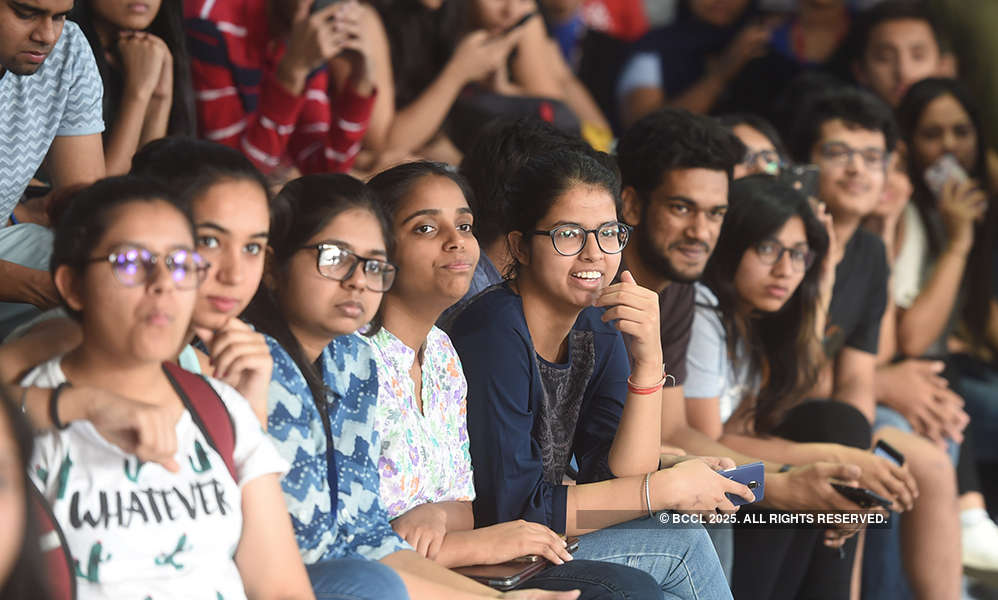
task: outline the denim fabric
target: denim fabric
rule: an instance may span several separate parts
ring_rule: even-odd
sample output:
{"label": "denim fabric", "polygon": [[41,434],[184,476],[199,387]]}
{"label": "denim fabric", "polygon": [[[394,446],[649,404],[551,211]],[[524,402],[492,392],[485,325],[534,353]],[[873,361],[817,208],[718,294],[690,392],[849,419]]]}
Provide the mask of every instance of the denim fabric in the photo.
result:
{"label": "denim fabric", "polygon": [[577,589],[581,591],[580,600],[655,600],[663,597],[656,581],[646,572],[619,564],[585,560],[574,560],[565,564],[551,567],[524,583],[521,588],[534,588],[552,591],[565,591]]}
{"label": "denim fabric", "polygon": [[408,600],[409,596],[402,580],[396,572],[380,562],[356,558],[342,558],[318,562],[307,566],[307,571],[317,600]]}
{"label": "denim fabric", "polygon": [[[48,271],[52,248],[53,235],[50,229],[35,224],[21,224],[0,228],[0,259],[23,266],[43,271]],[[4,338],[19,325],[26,322],[39,315],[41,311],[32,305],[25,303],[0,302],[0,339]]]}
{"label": "denim fabric", "polygon": [[575,555],[578,559],[598,560],[627,565],[649,573],[658,583],[666,599],[699,600],[731,599],[732,595],[717,555],[707,533],[702,527],[676,528],[665,528],[656,521],[643,517],[581,536],[579,549]]}

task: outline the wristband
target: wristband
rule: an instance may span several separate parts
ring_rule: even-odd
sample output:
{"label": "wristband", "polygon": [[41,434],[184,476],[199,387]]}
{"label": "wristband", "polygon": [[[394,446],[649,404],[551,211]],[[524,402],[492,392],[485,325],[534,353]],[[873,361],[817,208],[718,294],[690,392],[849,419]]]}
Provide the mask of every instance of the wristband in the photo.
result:
{"label": "wristband", "polygon": [[49,413],[50,419],[54,427],[58,430],[64,430],[69,426],[61,422],[58,415],[58,401],[59,397],[65,388],[71,385],[67,382],[63,382],[53,389],[50,395],[49,402]]}
{"label": "wristband", "polygon": [[650,490],[650,476],[652,475],[652,471],[646,474],[643,485],[644,489],[646,504],[648,512],[649,518],[655,518],[651,507]]}
{"label": "wristband", "polygon": [[672,379],[675,383],[675,377],[667,373],[663,373],[663,377],[653,387],[643,387],[635,385],[628,376],[627,380],[628,390],[632,393],[640,395],[648,395],[657,392],[663,388],[668,379]]}

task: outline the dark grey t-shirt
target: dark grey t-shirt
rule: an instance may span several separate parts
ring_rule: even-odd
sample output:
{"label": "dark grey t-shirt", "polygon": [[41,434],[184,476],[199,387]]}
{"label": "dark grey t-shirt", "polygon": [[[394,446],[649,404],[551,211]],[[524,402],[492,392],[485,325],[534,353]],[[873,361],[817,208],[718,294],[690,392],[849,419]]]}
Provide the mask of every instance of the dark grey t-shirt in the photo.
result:
{"label": "dark grey t-shirt", "polygon": [[565,363],[559,364],[550,363],[535,354],[543,389],[543,399],[538,408],[533,434],[542,449],[542,460],[544,481],[560,486],[571,458],[575,430],[579,420],[579,414],[585,390],[593,374],[595,363],[595,349],[592,331],[573,330],[569,337],[568,357]]}

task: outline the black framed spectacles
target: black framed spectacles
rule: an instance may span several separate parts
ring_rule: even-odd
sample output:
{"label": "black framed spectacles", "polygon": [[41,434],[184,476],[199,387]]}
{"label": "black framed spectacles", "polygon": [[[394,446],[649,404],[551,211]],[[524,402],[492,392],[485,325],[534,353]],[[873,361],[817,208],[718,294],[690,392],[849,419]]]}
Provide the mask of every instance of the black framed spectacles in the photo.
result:
{"label": "black framed spectacles", "polygon": [[155,253],[140,245],[125,244],[114,247],[108,255],[90,258],[83,262],[88,264],[97,263],[109,263],[116,279],[127,288],[147,284],[155,279],[158,265],[161,261],[177,289],[187,290],[197,288],[204,279],[210,266],[197,252],[189,248],[176,248],[163,254]]}
{"label": "black framed spectacles", "polygon": [[598,246],[603,253],[610,254],[617,254],[623,250],[629,239],[632,227],[621,222],[614,221],[600,224],[596,229],[587,229],[578,224],[572,223],[563,224],[548,230],[536,230],[531,233],[535,235],[547,235],[551,238],[555,251],[564,256],[573,256],[582,252],[590,234],[594,235]]}
{"label": "black framed spectacles", "polygon": [[755,245],[755,251],[761,262],[766,265],[775,265],[781,260],[785,253],[789,255],[793,270],[797,272],[803,272],[810,268],[813,264],[815,259],[815,253],[805,246],[800,246],[786,247],[774,240],[764,240]]}
{"label": "black framed spectacles", "polygon": [[353,275],[358,265],[362,264],[367,288],[376,292],[388,292],[393,284],[398,270],[396,266],[390,262],[379,258],[362,257],[350,250],[335,244],[324,242],[316,245],[304,246],[299,249],[317,250],[317,269],[320,275],[328,279],[339,281],[349,280]]}

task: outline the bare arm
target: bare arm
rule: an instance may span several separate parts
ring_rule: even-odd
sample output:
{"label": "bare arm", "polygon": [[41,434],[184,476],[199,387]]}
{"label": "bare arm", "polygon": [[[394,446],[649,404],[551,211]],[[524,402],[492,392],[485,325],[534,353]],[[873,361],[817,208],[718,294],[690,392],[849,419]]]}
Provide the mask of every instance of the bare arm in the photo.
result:
{"label": "bare arm", "polygon": [[552,62],[552,57],[543,19],[535,17],[524,25],[516,56],[513,61],[511,74],[515,82],[526,95],[565,100],[565,89],[559,84],[561,77],[552,77],[552,70],[558,68],[558,63]]}
{"label": "bare arm", "polygon": [[104,177],[106,173],[102,140],[100,134],[76,136],[59,136],[54,139],[50,147],[47,157],[47,161],[54,183],[54,187],[65,187],[81,184],[86,185]]}
{"label": "bare arm", "polygon": [[132,158],[139,147],[150,98],[124,93],[121,106],[107,141],[106,156],[106,170],[109,175],[121,175],[127,173],[131,167]]}
{"label": "bare arm", "polygon": [[[704,461],[694,458],[680,462],[669,468],[653,472],[649,479],[650,510],[654,512],[665,510],[687,510],[712,512],[716,509],[731,511],[735,508],[724,494],[731,493],[751,500],[755,497],[746,486],[719,475]],[[644,492],[644,476],[631,476],[594,483],[569,486],[567,490],[566,521],[566,535],[579,535],[620,523],[647,516],[649,507]]]}
{"label": "bare arm", "polygon": [[58,304],[58,294],[52,281],[51,275],[46,271],[25,267],[16,263],[0,260],[0,279],[3,283],[0,287],[0,302],[21,302],[30,304],[43,309],[54,307]]}
{"label": "bare arm", "polygon": [[239,544],[234,557],[248,597],[256,599],[315,598],[299,553],[292,526],[283,497],[277,473],[258,477],[243,486],[242,495],[243,526]]}
{"label": "bare arm", "polygon": [[0,346],[0,383],[14,383],[20,380],[29,370],[46,361],[74,349],[83,340],[80,325],[68,318],[54,318],[39,323],[31,328],[25,335]]}
{"label": "bare arm", "polygon": [[875,385],[876,355],[845,346],[836,360],[834,378],[834,398],[852,405],[864,415],[871,424],[874,420],[875,406]]}
{"label": "bare arm", "polygon": [[907,356],[915,357],[923,355],[929,347],[943,332],[951,316],[962,279],[967,259],[967,253],[961,248],[949,247],[940,257],[927,283],[909,308],[901,312],[897,328],[897,342],[901,352]]}
{"label": "bare arm", "polygon": [[[384,26],[376,10],[365,2],[359,5],[361,34],[365,39],[373,69],[372,78],[377,94],[363,143],[367,149],[379,152],[386,149],[386,139],[395,117],[395,99],[394,76],[391,60],[390,45]],[[349,84],[350,68],[346,61],[340,60],[338,56],[329,63],[331,76],[337,90],[342,90]]]}
{"label": "bare arm", "polygon": [[428,598],[454,598],[458,599],[492,597],[501,597],[500,593],[451,571],[447,568],[423,557],[416,552],[404,550],[383,557],[380,562],[394,569],[403,580],[411,598],[417,599]]}
{"label": "bare arm", "polygon": [[554,72],[554,80],[563,91],[564,100],[581,121],[606,129],[610,129],[609,123],[589,91],[569,68],[556,44],[550,40],[546,40],[546,48],[549,63]]}
{"label": "bare arm", "polygon": [[449,63],[444,70],[418,98],[402,109],[397,111],[386,136],[384,147],[398,154],[409,153],[427,143],[438,131],[457,96],[465,84],[465,79]]}
{"label": "bare arm", "polygon": [[900,309],[893,300],[891,280],[889,278],[887,288],[887,302],[881,323],[876,361],[877,366],[889,364],[899,350],[898,337],[899,318]]}

